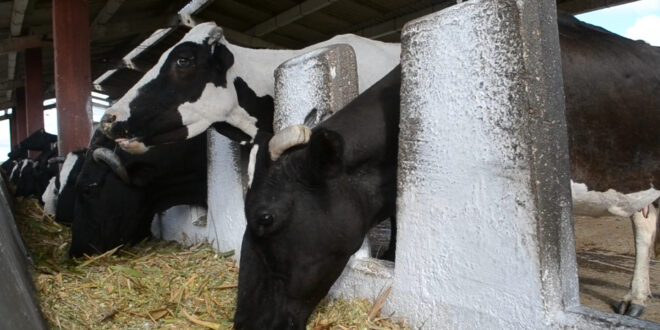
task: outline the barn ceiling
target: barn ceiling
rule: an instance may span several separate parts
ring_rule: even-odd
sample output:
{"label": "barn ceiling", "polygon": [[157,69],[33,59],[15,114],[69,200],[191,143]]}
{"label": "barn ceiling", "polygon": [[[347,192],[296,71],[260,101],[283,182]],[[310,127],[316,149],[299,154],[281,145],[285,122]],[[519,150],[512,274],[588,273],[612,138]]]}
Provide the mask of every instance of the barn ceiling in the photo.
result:
{"label": "barn ceiling", "polygon": [[[95,89],[104,91],[113,99],[118,98],[141,77],[142,73],[153,65],[163,51],[178,41],[188,28],[183,23],[189,19],[197,22],[214,21],[224,28],[227,39],[234,43],[249,47],[268,48],[301,48],[341,33],[353,33],[384,41],[399,41],[399,32],[405,22],[454,4],[454,0],[183,0],[89,0],[92,78]],[[51,0],[0,0],[0,110],[14,105],[14,89],[23,85],[24,77],[23,49],[42,46],[45,99],[54,96]],[[573,13],[578,13],[629,2],[632,0],[556,0],[559,9]]]}

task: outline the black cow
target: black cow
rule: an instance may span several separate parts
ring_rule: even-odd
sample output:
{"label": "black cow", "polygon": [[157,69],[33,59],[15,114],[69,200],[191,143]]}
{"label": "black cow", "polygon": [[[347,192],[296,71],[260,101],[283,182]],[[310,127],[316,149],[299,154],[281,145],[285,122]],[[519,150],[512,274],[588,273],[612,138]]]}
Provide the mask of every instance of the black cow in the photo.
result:
{"label": "black cow", "polygon": [[[342,271],[350,255],[357,250],[370,226],[395,213],[396,165],[400,80],[398,68],[343,109],[314,129],[308,144],[289,149],[276,161],[271,163],[265,150],[259,150],[253,183],[247,195],[245,208],[248,224],[243,241],[235,329],[303,329],[309,315]],[[591,196],[600,195],[599,201],[609,202],[626,201],[621,204],[604,204],[604,211],[632,217],[637,247],[636,268],[629,293],[623,299],[616,312],[633,316],[640,314],[649,295],[648,268],[651,238],[655,233],[657,217],[651,204],[660,194],[655,188],[660,182],[660,82],[660,49],[641,42],[634,42],[581,22],[567,15],[559,14],[559,28],[564,79],[572,179],[593,190],[578,191],[574,182],[573,194],[575,211],[595,211]],[[608,199],[607,195],[616,194],[616,200]]]}
{"label": "black cow", "polygon": [[[239,291],[235,323],[236,329],[269,329],[304,328],[307,318],[317,304],[326,294],[343,269],[351,255],[359,249],[368,230],[378,222],[394,216],[395,210],[400,77],[400,67],[390,73],[339,112],[315,128],[307,145],[290,150],[270,166],[267,150],[260,148],[252,186],[247,194],[245,208],[248,226],[243,239],[239,278]],[[361,127],[358,134],[354,127]]]}
{"label": "black cow", "polygon": [[184,142],[155,147],[145,154],[134,155],[121,151],[113,141],[109,140],[97,131],[88,151],[79,161],[80,170],[76,176],[74,189],[67,195],[65,187],[59,197],[57,212],[62,212],[66,206],[60,204],[73,200],[72,241],[69,253],[74,257],[89,254],[101,253],[120,245],[136,243],[150,235],[150,224],[155,214],[175,205],[183,204],[206,205],[206,137],[202,135]]}

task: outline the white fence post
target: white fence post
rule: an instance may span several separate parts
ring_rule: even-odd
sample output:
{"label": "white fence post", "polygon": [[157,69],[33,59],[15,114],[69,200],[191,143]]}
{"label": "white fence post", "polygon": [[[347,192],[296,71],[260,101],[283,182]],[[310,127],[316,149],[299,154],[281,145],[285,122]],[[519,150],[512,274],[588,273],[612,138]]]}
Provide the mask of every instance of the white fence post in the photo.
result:
{"label": "white fence post", "polygon": [[[338,44],[317,49],[303,55],[291,59],[281,64],[275,71],[275,103],[274,128],[276,132],[288,126],[298,124],[307,124],[311,128],[333,113],[341,109],[358,95],[358,84],[355,54],[352,47],[346,44]],[[313,109],[317,110],[310,113]]]}
{"label": "white fence post", "polygon": [[[553,6],[542,6],[536,1],[477,1],[465,2],[406,24],[402,33],[402,101],[399,146],[399,186],[397,206],[398,236],[393,293],[387,309],[409,320],[413,327],[485,329],[531,329],[547,327],[555,322],[560,292],[555,292],[556,300],[546,288],[561,289],[556,266],[543,264],[550,259],[558,262],[555,251],[544,251],[547,231],[556,236],[559,223],[570,223],[570,192],[568,188],[567,136],[563,111],[556,25],[553,21]],[[574,256],[563,264],[575,267]],[[545,47],[549,53],[538,52]]]}

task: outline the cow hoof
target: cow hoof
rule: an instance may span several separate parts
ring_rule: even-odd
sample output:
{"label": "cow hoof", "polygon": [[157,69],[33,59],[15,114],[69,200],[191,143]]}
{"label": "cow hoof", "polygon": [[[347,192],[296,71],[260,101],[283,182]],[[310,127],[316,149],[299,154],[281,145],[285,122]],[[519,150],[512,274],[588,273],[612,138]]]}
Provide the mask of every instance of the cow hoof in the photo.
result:
{"label": "cow hoof", "polygon": [[642,305],[635,304],[631,304],[627,311],[626,311],[625,315],[633,317],[637,317],[641,315],[644,311],[645,307]]}
{"label": "cow hoof", "polygon": [[629,301],[625,301],[625,300],[620,302],[616,309],[616,312],[619,314],[625,314],[627,310],[630,303]]}
{"label": "cow hoof", "polygon": [[617,305],[616,311],[618,314],[625,315],[633,317],[637,317],[639,316],[644,312],[645,306],[636,304],[632,304],[628,301],[621,301],[618,306]]}

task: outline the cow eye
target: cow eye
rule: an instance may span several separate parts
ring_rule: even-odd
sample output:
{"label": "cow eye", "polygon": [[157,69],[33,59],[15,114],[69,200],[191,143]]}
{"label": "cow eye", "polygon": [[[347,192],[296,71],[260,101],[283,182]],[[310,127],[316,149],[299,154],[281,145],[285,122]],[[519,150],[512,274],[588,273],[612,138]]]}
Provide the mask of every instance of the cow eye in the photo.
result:
{"label": "cow eye", "polygon": [[83,188],[83,193],[86,194],[90,194],[98,185],[98,183],[91,183]]}
{"label": "cow eye", "polygon": [[185,68],[189,67],[194,59],[195,58],[189,57],[179,57],[176,62],[177,66],[181,68]]}
{"label": "cow eye", "polygon": [[263,214],[258,217],[258,221],[259,225],[266,226],[268,226],[272,224],[274,220],[273,216],[270,214],[266,214]]}

